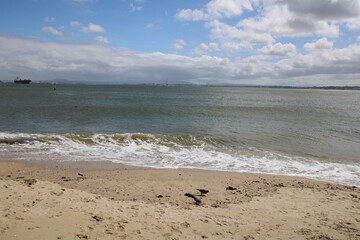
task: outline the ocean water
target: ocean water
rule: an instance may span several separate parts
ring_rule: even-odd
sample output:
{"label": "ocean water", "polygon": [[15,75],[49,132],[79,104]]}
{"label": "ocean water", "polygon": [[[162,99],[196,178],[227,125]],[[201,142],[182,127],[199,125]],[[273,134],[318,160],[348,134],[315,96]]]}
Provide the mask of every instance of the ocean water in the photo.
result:
{"label": "ocean water", "polygon": [[58,85],[55,92],[51,85],[41,84],[24,85],[0,84],[0,160],[35,160],[46,159],[65,161],[111,161],[130,165],[163,168],[193,168],[252,173],[259,173],[301,176],[349,185],[360,186],[360,91],[283,89],[226,87],[175,86],[129,86],[93,85]]}

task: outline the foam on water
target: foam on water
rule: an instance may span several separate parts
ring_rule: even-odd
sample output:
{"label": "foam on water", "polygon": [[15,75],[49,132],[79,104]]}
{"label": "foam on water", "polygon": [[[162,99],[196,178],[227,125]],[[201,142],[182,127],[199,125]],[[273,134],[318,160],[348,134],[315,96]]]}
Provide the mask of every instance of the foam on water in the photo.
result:
{"label": "foam on water", "polygon": [[7,133],[1,132],[0,137],[0,153],[1,159],[26,160],[52,159],[63,161],[75,161],[79,160],[92,161],[107,160],[117,163],[121,163],[129,165],[159,168],[191,168],[249,173],[260,173],[299,176],[350,185],[360,186],[360,164],[346,164],[321,161],[321,159],[299,156],[293,156],[278,152],[272,152],[251,147],[230,147],[219,140],[205,137],[157,135],[147,134],[103,134],[85,135],[67,134],[63,135],[57,134],[41,134]]}

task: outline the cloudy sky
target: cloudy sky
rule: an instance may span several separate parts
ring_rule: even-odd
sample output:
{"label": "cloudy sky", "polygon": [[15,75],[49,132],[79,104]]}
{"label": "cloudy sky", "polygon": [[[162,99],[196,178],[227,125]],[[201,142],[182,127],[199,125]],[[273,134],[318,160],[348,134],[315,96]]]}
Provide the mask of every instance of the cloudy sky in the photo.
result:
{"label": "cloudy sky", "polygon": [[68,80],[124,83],[182,83],[207,84],[256,84],[306,86],[335,85],[360,85],[360,0],[177,0],[13,0],[0,2],[0,80],[11,80],[18,76],[35,80],[70,79]]}

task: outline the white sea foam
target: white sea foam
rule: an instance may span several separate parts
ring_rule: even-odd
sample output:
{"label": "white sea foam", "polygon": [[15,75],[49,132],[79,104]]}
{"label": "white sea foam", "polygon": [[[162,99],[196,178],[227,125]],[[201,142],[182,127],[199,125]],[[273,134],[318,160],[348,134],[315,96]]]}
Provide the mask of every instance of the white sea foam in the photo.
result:
{"label": "white sea foam", "polygon": [[214,140],[205,138],[189,136],[167,136],[144,134],[116,134],[112,135],[98,134],[88,136],[71,134],[67,135],[0,133],[0,153],[1,159],[14,159],[27,160],[50,159],[68,161],[84,160],[91,161],[108,160],[114,162],[137,166],[160,168],[191,168],[240,172],[249,173],[259,173],[300,176],[344,184],[360,186],[360,164],[345,164],[298,156],[289,156],[282,153],[266,151],[251,147],[228,150],[226,146],[219,144]]}

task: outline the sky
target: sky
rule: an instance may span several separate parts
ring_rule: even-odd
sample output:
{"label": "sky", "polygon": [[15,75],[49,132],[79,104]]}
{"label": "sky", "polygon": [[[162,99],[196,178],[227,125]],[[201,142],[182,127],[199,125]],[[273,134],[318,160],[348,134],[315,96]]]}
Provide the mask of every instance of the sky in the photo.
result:
{"label": "sky", "polygon": [[0,2],[0,80],[12,80],[17,76],[38,81],[51,81],[57,79],[65,79],[82,82],[141,84],[163,83],[176,84],[241,84],[264,85],[313,86],[360,86],[360,0],[106,0],[7,0]]}

